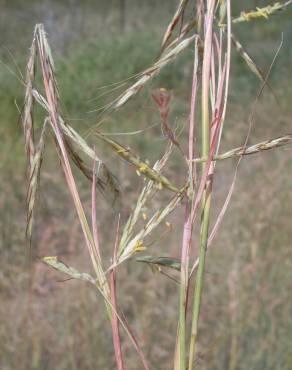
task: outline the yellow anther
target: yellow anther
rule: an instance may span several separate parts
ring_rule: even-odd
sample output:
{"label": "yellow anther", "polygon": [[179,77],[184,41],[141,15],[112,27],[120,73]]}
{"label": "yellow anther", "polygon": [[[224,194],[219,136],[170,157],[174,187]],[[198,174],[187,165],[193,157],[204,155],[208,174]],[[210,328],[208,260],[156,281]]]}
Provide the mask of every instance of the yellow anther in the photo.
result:
{"label": "yellow anther", "polygon": [[241,16],[247,21],[249,21],[251,19],[250,14],[243,12],[242,11]]}
{"label": "yellow anther", "polygon": [[260,17],[262,16],[263,17],[267,19],[268,17],[267,10],[260,8],[257,7],[256,9],[257,11],[257,16]]}
{"label": "yellow anther", "polygon": [[139,167],[139,171],[142,173],[146,172],[148,169],[148,167],[145,163],[144,165],[142,165]]}
{"label": "yellow anther", "polygon": [[134,248],[134,252],[140,252],[146,250],[146,248],[147,247],[143,246],[143,242],[140,240],[138,240],[135,245]]}
{"label": "yellow anther", "polygon": [[56,262],[58,260],[57,256],[45,256],[47,257],[43,257],[43,261],[48,262]]}

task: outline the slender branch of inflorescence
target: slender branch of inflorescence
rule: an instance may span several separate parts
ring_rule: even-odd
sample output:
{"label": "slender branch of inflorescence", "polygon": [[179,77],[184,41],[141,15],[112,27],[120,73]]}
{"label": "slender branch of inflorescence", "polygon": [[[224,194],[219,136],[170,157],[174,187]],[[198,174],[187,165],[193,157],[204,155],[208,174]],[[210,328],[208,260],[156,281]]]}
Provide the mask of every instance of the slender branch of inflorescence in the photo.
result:
{"label": "slender branch of inflorescence", "polygon": [[[245,148],[244,146],[238,147],[221,154],[217,155],[213,157],[213,161],[222,160],[235,157],[240,157],[244,155],[249,155],[259,153],[263,151],[270,150],[275,148],[284,146],[292,143],[292,134],[287,134],[287,135],[274,139],[266,140]],[[206,157],[197,158],[193,159],[193,162],[199,163],[200,162],[206,162],[208,158]]]}
{"label": "slender branch of inflorescence", "polygon": [[232,22],[235,23],[246,22],[252,20],[254,20],[260,18],[264,18],[268,19],[270,15],[272,15],[277,12],[283,10],[292,3],[292,0],[290,0],[284,3],[276,2],[275,4],[266,6],[261,8],[257,7],[256,10],[251,11],[247,12],[242,11],[239,16],[233,19]]}

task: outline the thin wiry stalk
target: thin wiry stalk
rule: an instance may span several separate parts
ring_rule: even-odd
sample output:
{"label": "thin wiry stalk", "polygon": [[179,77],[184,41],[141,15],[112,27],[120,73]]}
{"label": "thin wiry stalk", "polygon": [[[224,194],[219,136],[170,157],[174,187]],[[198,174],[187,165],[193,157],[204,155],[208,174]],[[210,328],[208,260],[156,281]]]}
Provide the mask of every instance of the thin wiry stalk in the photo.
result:
{"label": "thin wiry stalk", "polygon": [[186,370],[186,320],[187,298],[188,272],[189,256],[188,252],[191,241],[192,231],[192,226],[190,210],[190,202],[188,198],[186,201],[184,226],[181,259],[180,287],[179,304],[179,323],[178,336],[179,350],[178,354],[179,360],[179,370]]}
{"label": "thin wiry stalk", "polygon": [[[113,342],[114,346],[116,362],[118,370],[124,370],[124,363],[122,350],[121,343],[120,330],[118,317],[114,312],[118,312],[117,303],[116,279],[116,269],[117,268],[113,267],[110,278],[110,288],[111,300],[114,310],[111,321],[112,325]],[[114,248],[113,259],[114,265],[117,258],[117,253],[119,241],[119,226],[120,222],[118,221],[115,244]]]}

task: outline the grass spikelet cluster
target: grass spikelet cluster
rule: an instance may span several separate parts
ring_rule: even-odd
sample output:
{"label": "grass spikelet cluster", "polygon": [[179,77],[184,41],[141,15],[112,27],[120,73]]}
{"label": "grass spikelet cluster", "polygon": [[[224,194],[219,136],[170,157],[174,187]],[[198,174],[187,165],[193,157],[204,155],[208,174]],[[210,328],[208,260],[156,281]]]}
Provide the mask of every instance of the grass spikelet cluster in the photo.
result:
{"label": "grass spikelet cluster", "polygon": [[96,135],[110,146],[116,154],[118,154],[122,158],[131,164],[135,167],[139,176],[143,175],[151,180],[157,184],[161,189],[165,187],[170,191],[178,193],[183,191],[183,189],[180,190],[169,181],[166,177],[162,175],[154,169],[149,166],[145,161],[143,161],[128,148],[124,147],[116,141],[105,136],[100,133],[96,133]]}
{"label": "grass spikelet cluster", "polygon": [[35,40],[34,38],[31,47],[30,54],[27,66],[26,79],[25,83],[26,87],[25,91],[24,106],[22,117],[22,121],[24,133],[25,143],[25,147],[28,159],[29,165],[30,167],[32,164],[35,150],[34,145],[34,137],[33,114],[33,88],[35,73],[35,52],[36,54],[35,45]]}
{"label": "grass spikelet cluster", "polygon": [[287,1],[284,3],[277,2],[272,5],[268,5],[264,7],[257,7],[256,10],[246,12],[244,11],[241,12],[240,16],[236,17],[232,20],[233,23],[248,22],[252,20],[256,20],[260,18],[268,19],[270,15],[272,15],[280,11],[285,9],[287,6],[291,4],[291,1]]}
{"label": "grass spikelet cluster", "polygon": [[32,158],[32,162],[30,164],[30,173],[28,190],[27,197],[27,208],[28,206],[27,216],[26,239],[31,243],[33,223],[34,213],[34,208],[36,200],[36,195],[38,186],[38,182],[40,174],[42,159],[43,159],[44,143],[44,138],[46,130],[48,123],[48,118],[46,118],[44,122],[43,126],[38,145],[37,145],[35,153]]}
{"label": "grass spikelet cluster", "polygon": [[[291,144],[292,140],[292,134],[288,134],[277,138],[271,139],[263,141],[247,147],[243,146],[232,149],[224,153],[214,156],[213,159],[214,161],[237,157],[254,154],[264,151],[269,150]],[[207,161],[207,157],[203,158],[197,158],[192,161],[196,162],[202,162]]]}

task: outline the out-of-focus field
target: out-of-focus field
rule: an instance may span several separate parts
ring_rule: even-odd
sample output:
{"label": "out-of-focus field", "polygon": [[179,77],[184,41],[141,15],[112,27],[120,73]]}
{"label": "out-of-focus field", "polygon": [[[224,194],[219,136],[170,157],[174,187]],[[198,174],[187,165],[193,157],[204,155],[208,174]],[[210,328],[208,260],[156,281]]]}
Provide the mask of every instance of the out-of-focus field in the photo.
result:
{"label": "out-of-focus field", "polygon": [[[39,259],[46,255],[58,255],[66,262],[84,271],[90,270],[89,259],[52,142],[47,144],[37,210],[32,249],[34,271],[32,292],[27,291],[29,271],[25,241],[26,209],[26,161],[19,112],[22,108],[24,87],[19,79],[20,72],[24,73],[35,22],[43,22],[54,54],[63,112],[72,125],[85,135],[98,121],[96,111],[118,94],[109,85],[135,75],[153,63],[158,54],[163,33],[177,2],[173,1],[128,0],[124,18],[118,1],[2,1],[0,20],[1,49],[0,82],[0,159],[0,262],[0,370],[90,370],[114,368],[112,341],[101,299],[91,288],[77,281],[62,281],[64,277],[43,265]],[[292,146],[244,158],[241,164],[232,201],[219,233],[208,254],[206,284],[203,301],[198,368],[209,370],[286,370],[292,369],[291,336],[291,292]],[[254,143],[292,132],[292,69],[292,10],[286,12],[258,22],[235,27],[235,33],[262,69],[267,71],[283,35],[284,42],[271,74],[270,83],[277,100],[267,88],[257,103],[249,142]],[[178,292],[176,284],[146,267],[132,261],[121,267],[118,285],[119,299],[128,319],[132,324],[153,369],[170,369],[177,323]],[[129,145],[152,162],[162,154],[165,142],[159,126],[159,117],[151,98],[151,91],[158,87],[165,87],[173,92],[171,119],[180,127],[187,124],[189,108],[193,51],[189,49],[134,99],[121,110],[104,118],[102,131],[115,133],[145,130],[142,134],[117,137],[124,145]],[[243,144],[248,128],[248,121],[260,83],[234,51],[232,69],[230,97],[222,151]],[[124,222],[143,182],[123,162],[108,153],[99,141],[90,137],[99,154],[114,171],[122,190],[121,200],[112,207],[101,196],[98,208],[103,253],[110,258],[113,246],[113,229],[116,224],[115,214],[120,210]],[[178,256],[181,237],[181,210],[169,217],[173,227],[152,245],[151,253]],[[213,221],[222,205],[233,177],[236,161],[228,160],[218,164],[215,186]],[[128,369],[138,370],[139,362],[129,341],[125,337],[124,348]],[[83,201],[90,206],[90,184],[76,173]],[[268,3],[263,1],[234,1],[233,13],[238,14],[242,7],[249,8]],[[178,184],[182,171],[174,158],[167,171]]]}

